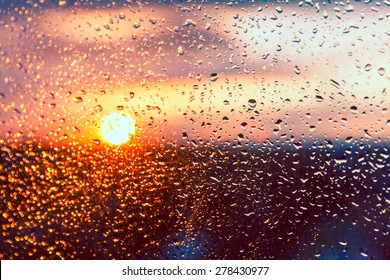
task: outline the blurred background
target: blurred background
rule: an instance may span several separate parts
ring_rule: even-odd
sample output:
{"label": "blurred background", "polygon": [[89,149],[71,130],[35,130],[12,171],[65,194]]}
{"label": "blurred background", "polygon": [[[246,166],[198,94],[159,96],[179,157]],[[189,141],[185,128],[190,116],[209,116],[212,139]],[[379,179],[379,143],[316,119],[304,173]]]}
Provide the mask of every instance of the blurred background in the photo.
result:
{"label": "blurred background", "polygon": [[[389,259],[389,134],[389,80],[390,10],[388,1],[194,1],[0,1],[0,153],[1,219],[0,256],[4,259]],[[113,142],[104,132],[104,121],[115,113],[131,119],[124,124],[118,120],[118,131],[125,131],[125,142]]]}

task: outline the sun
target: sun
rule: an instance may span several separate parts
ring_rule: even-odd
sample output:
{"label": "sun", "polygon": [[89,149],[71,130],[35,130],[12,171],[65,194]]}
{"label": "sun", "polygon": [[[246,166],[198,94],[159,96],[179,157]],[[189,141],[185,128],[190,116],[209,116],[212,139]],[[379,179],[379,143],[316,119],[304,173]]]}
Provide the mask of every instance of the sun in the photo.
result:
{"label": "sun", "polygon": [[130,135],[134,134],[135,130],[135,123],[133,119],[125,114],[123,113],[115,112],[110,114],[105,118],[101,127],[103,138],[108,142],[115,145],[120,145],[129,141],[130,139]]}

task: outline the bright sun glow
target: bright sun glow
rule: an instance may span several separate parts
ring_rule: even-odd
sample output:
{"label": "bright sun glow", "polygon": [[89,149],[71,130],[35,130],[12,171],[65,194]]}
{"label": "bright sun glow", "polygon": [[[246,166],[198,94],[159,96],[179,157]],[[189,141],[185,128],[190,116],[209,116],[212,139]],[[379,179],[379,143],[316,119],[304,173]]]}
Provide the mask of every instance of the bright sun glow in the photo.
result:
{"label": "bright sun glow", "polygon": [[134,134],[135,130],[135,124],[133,119],[129,116],[123,113],[114,112],[107,116],[102,125],[102,133],[104,140],[112,144],[119,145],[124,143],[130,140],[130,134]]}

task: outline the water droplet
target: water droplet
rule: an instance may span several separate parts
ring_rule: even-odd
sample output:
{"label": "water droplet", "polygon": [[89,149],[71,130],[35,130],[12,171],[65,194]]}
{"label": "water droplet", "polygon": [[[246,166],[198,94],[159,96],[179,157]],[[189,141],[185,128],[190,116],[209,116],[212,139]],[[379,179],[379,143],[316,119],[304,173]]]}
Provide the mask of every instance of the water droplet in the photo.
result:
{"label": "water droplet", "polygon": [[316,95],[316,98],[315,98],[317,102],[323,102],[324,100],[324,98],[322,96],[318,95]]}
{"label": "water droplet", "polygon": [[133,21],[133,27],[136,28],[136,29],[140,27],[140,22],[139,21],[135,21],[134,23]]}
{"label": "water droplet", "polygon": [[97,113],[103,112],[102,111],[103,109],[101,105],[98,105],[94,107],[94,111]]}
{"label": "water droplet", "polygon": [[180,55],[184,55],[184,48],[181,46],[179,46],[178,49],[178,54]]}
{"label": "water droplet", "polygon": [[111,73],[107,72],[106,73],[105,72],[103,76],[105,80],[109,80],[110,78],[110,74]]}
{"label": "water droplet", "polygon": [[382,76],[385,74],[385,69],[382,67],[378,69],[378,73],[381,77]]}
{"label": "water droplet", "polygon": [[330,79],[331,85],[339,89],[340,88],[340,84],[336,81],[332,79]]}
{"label": "water droplet", "polygon": [[302,41],[301,40],[299,37],[294,37],[293,41],[294,43],[298,43]]}
{"label": "water droplet", "polygon": [[84,101],[83,100],[82,97],[78,96],[77,97],[73,97],[73,101],[76,103],[80,103]]}
{"label": "water droplet", "polygon": [[80,133],[80,129],[78,127],[74,126],[72,128],[73,132],[78,133]]}
{"label": "water droplet", "polygon": [[147,110],[156,110],[158,113],[159,115],[161,112],[161,110],[159,106],[154,106],[148,105],[146,106]]}
{"label": "water droplet", "polygon": [[365,71],[370,71],[372,69],[372,65],[371,64],[367,64],[364,68]]}
{"label": "water droplet", "polygon": [[279,6],[274,9],[279,13],[282,13],[283,11],[282,7]]}
{"label": "water droplet", "polygon": [[347,246],[348,242],[344,240],[343,241],[339,241],[339,244],[343,246]]}
{"label": "water droplet", "polygon": [[119,18],[123,20],[124,18],[125,20],[125,16],[126,17],[124,13],[120,12],[119,14]]}
{"label": "water droplet", "polygon": [[219,77],[220,76],[216,73],[212,73],[209,78],[210,81],[213,82],[217,81]]}
{"label": "water droplet", "polygon": [[93,144],[98,145],[100,145],[101,141],[100,143],[100,140],[96,139],[94,139],[92,140]]}
{"label": "water droplet", "polygon": [[247,129],[247,125],[249,125],[245,122],[242,122],[241,124],[241,128],[245,131]]}
{"label": "water droplet", "polygon": [[345,8],[346,12],[353,12],[354,11],[354,7],[351,5],[349,5]]}
{"label": "water droplet", "polygon": [[249,99],[248,102],[249,107],[252,109],[254,109],[256,107],[257,103],[255,99]]}
{"label": "water droplet", "polygon": [[188,27],[192,26],[196,26],[196,22],[191,19],[186,19],[183,25],[184,26]]}
{"label": "water droplet", "polygon": [[355,106],[351,106],[350,109],[352,113],[357,114],[358,112],[358,108]]}
{"label": "water droplet", "polygon": [[360,254],[364,257],[368,257],[368,251],[361,248],[360,249]]}
{"label": "water droplet", "polygon": [[300,75],[301,72],[298,66],[295,66],[294,69],[295,74]]}
{"label": "water droplet", "polygon": [[328,15],[327,11],[324,11],[323,16],[326,20],[327,19],[329,15]]}

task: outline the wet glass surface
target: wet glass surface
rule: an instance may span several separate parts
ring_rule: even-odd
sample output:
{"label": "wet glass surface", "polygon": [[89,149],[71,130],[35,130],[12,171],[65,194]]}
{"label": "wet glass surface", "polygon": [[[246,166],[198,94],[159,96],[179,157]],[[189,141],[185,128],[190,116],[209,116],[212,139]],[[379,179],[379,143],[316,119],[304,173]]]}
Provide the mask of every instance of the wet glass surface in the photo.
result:
{"label": "wet glass surface", "polygon": [[95,1],[0,1],[0,167],[1,217],[0,258],[5,259],[389,259],[389,171],[390,125],[389,114],[389,2],[245,1]]}

